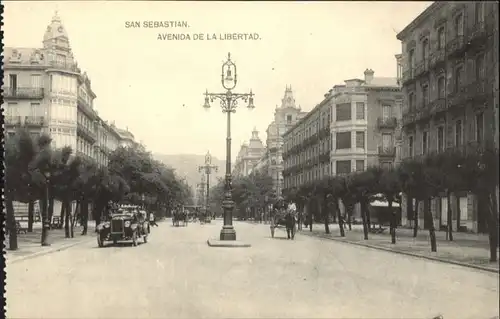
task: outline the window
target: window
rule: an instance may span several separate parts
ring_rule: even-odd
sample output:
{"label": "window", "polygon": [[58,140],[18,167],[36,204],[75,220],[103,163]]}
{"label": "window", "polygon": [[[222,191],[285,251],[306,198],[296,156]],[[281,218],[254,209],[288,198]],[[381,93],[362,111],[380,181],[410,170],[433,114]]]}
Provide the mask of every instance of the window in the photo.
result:
{"label": "window", "polygon": [[356,160],[356,172],[360,172],[364,171],[364,160]]}
{"label": "window", "polygon": [[476,114],[476,141],[480,144],[481,144],[483,140],[484,128],[484,115],[481,111],[481,113]]}
{"label": "window", "polygon": [[410,93],[409,93],[408,97],[408,101],[409,111],[413,111],[415,109],[415,105],[414,102],[415,96],[413,92],[412,92]]}
{"label": "window", "polygon": [[475,4],[475,21],[476,23],[480,23],[484,22],[484,2],[477,1]]}
{"label": "window", "polygon": [[422,102],[424,107],[428,105],[429,103],[429,88],[428,84],[424,84],[422,87]]}
{"label": "window", "polygon": [[36,89],[37,88],[41,88],[42,86],[41,75],[37,74],[32,74],[31,77],[31,87]]}
{"label": "window", "polygon": [[437,82],[438,98],[443,99],[441,98],[445,98],[445,78],[446,77],[442,76],[440,77],[439,77]]}
{"label": "window", "polygon": [[351,104],[349,103],[343,103],[345,104],[340,104],[336,106],[336,121],[347,121],[351,120]]}
{"label": "window", "polygon": [[455,146],[457,147],[461,147],[462,145],[462,122],[461,120],[457,120],[455,124]]}
{"label": "window", "polygon": [[455,72],[455,92],[459,92],[459,91],[462,86],[462,81],[463,67],[458,67]]}
{"label": "window", "polygon": [[440,27],[438,30],[438,34],[437,38],[438,42],[437,41],[438,49],[444,49],[445,47],[445,31],[444,27]]}
{"label": "window", "polygon": [[392,109],[391,105],[382,105],[382,116],[385,121],[391,117]]}
{"label": "window", "polygon": [[6,115],[11,116],[17,116],[19,115],[19,111],[18,104],[17,102],[9,102],[8,104],[7,102],[7,107],[5,111],[6,111]]}
{"label": "window", "polygon": [[349,160],[345,161],[336,161],[336,174],[340,175],[347,174],[351,173],[351,161]]}
{"label": "window", "polygon": [[454,24],[455,32],[457,37],[460,37],[464,35],[463,15],[460,13],[455,17]]}
{"label": "window", "polygon": [[424,154],[424,155],[428,153],[428,132],[426,131],[425,130],[422,134],[422,154]]}
{"label": "window", "polygon": [[364,149],[365,147],[365,132],[363,131],[360,131],[356,132],[356,148],[359,148]]}
{"label": "window", "polygon": [[351,147],[351,133],[350,131],[348,132],[337,132],[336,135],[336,149],[350,149]]}
{"label": "window", "polygon": [[34,116],[38,116],[40,112],[39,109],[40,111],[40,103],[31,103],[30,108],[30,114]]}
{"label": "window", "polygon": [[422,44],[422,59],[424,62],[424,63],[428,60],[429,50],[429,40],[427,39],[425,39]]}
{"label": "window", "polygon": [[414,149],[413,136],[410,136],[408,139],[408,153],[409,157],[413,157],[414,153]]}
{"label": "window", "polygon": [[444,150],[445,146],[445,141],[444,128],[445,127],[441,126],[437,128],[437,148],[439,152]]}
{"label": "window", "polygon": [[359,120],[364,120],[365,118],[365,104],[362,102],[357,102],[356,105],[356,119]]}
{"label": "window", "polygon": [[391,149],[393,143],[392,142],[392,134],[388,133],[384,133],[383,135],[382,133],[382,146],[384,150],[390,150],[390,147]]}
{"label": "window", "polygon": [[476,80],[484,79],[485,77],[484,57],[484,55],[481,54],[477,56],[475,62]]}
{"label": "window", "polygon": [[14,90],[17,89],[17,75],[15,74],[10,74],[9,77],[9,82],[10,88]]}
{"label": "window", "polygon": [[287,115],[286,119],[287,123],[287,124],[291,124],[292,122],[292,115]]}
{"label": "window", "polygon": [[415,64],[415,56],[414,51],[413,49],[409,51],[409,65],[411,71],[414,68]]}

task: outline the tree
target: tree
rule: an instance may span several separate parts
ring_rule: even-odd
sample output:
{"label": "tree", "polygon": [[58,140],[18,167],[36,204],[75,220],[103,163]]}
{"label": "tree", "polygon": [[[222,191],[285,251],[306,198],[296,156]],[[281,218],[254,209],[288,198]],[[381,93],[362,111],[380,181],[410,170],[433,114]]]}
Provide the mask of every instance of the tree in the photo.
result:
{"label": "tree", "polygon": [[392,208],[394,202],[401,202],[400,200],[401,186],[397,170],[391,169],[383,169],[380,175],[378,185],[378,189],[388,203],[389,210],[391,214],[390,221],[390,225],[391,243],[394,244],[396,243],[396,232],[397,226],[396,215]]}

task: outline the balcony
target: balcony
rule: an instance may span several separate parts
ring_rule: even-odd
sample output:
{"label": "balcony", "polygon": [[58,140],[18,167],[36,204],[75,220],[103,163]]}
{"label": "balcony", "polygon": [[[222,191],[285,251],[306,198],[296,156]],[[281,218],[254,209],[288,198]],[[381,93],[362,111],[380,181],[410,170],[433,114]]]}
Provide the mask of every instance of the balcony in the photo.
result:
{"label": "balcony", "polygon": [[448,107],[452,107],[457,106],[464,105],[467,98],[467,86],[463,85],[459,85],[454,91],[448,93],[447,97]]}
{"label": "balcony", "polygon": [[402,122],[403,126],[405,126],[411,124],[415,122],[415,117],[416,111],[414,110],[410,110],[403,114],[402,118]]}
{"label": "balcony", "polygon": [[413,80],[414,76],[415,70],[414,68],[410,68],[403,72],[402,77],[402,83],[403,85],[412,80]]}
{"label": "balcony", "polygon": [[392,146],[379,146],[378,149],[378,154],[379,156],[388,157],[394,157],[396,153],[396,147]]}
{"label": "balcony", "polygon": [[467,40],[469,44],[473,46],[481,43],[485,40],[486,40],[488,36],[486,28],[486,25],[484,21],[476,23],[474,25],[469,28],[468,29],[468,35]]}
{"label": "balcony", "polygon": [[414,75],[416,77],[422,76],[426,74],[429,70],[429,61],[430,60],[426,59],[424,60],[423,60],[419,63],[416,65]]}
{"label": "balcony", "polygon": [[43,99],[44,97],[44,90],[43,88],[21,87],[5,87],[4,90],[4,98],[7,99]]}
{"label": "balcony", "polygon": [[424,121],[428,119],[429,118],[431,114],[430,109],[431,105],[428,103],[419,103],[417,110],[415,112],[415,116],[414,120],[415,122]]}
{"label": "balcony", "polygon": [[5,125],[8,126],[20,126],[22,122],[21,121],[21,116],[5,116],[4,121]]}
{"label": "balcony", "polygon": [[37,127],[43,126],[45,124],[45,120],[44,116],[27,116],[25,117],[25,121],[24,123],[26,126]]}
{"label": "balcony", "polygon": [[475,80],[468,84],[466,89],[467,93],[467,100],[476,101],[481,102],[479,101],[484,101],[487,97],[489,95],[493,92],[490,81],[489,81],[485,79],[481,79],[479,80]]}
{"label": "balcony", "polygon": [[440,97],[432,101],[430,107],[430,116],[438,114],[447,110],[446,98]]}
{"label": "balcony", "polygon": [[48,65],[49,65],[50,68],[54,69],[67,71],[77,73],[80,71],[76,64],[72,62],[60,61],[49,61]]}
{"label": "balcony", "polygon": [[95,143],[97,139],[97,135],[88,128],[83,125],[82,123],[78,123],[77,128],[77,133],[93,143]]}
{"label": "balcony", "polygon": [[455,57],[463,54],[465,50],[466,46],[465,36],[455,36],[447,42],[446,47],[446,49],[447,55],[451,57]]}
{"label": "balcony", "polygon": [[443,65],[444,61],[445,63],[446,54],[444,49],[438,49],[430,55],[429,62],[429,69],[431,68],[435,68]]}
{"label": "balcony", "polygon": [[377,120],[377,127],[380,129],[386,128],[389,129],[395,129],[397,126],[397,120],[396,118],[391,116],[386,118],[380,117]]}

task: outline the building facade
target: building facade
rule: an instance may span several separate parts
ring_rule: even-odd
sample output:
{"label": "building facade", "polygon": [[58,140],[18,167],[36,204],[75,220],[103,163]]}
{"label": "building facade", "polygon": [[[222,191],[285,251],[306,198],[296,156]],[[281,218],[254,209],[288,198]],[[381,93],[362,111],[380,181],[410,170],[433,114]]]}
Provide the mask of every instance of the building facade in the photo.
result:
{"label": "building facade", "polygon": [[266,152],[266,149],[259,137],[259,132],[254,128],[252,135],[248,144],[244,143],[241,147],[236,159],[233,171],[233,176],[248,176],[259,161],[263,157]]}
{"label": "building facade", "polygon": [[44,35],[42,48],[16,48],[6,47],[4,53],[4,99],[5,131],[7,137],[12,136],[17,128],[22,127],[27,128],[34,138],[42,133],[49,133],[52,139],[52,147],[57,148],[65,146],[71,146],[75,154],[93,159],[100,165],[107,165],[109,153],[118,147],[123,139],[114,125],[109,125],[100,118],[94,107],[95,94],[92,89],[90,79],[86,73],[81,71],[74,58],[66,31],[59,16],[56,14],[47,28]]}
{"label": "building facade", "polygon": [[[475,151],[478,146],[497,144],[498,128],[498,43],[498,6],[493,2],[435,2],[407,26],[397,37],[402,43],[402,56],[404,68],[401,81],[405,98],[403,113],[403,157],[408,158],[425,156],[431,152],[440,152],[450,148]],[[485,231],[485,221],[481,221],[477,213],[479,203],[471,193],[460,193],[452,199],[453,223],[455,230]],[[436,198],[429,203],[425,201],[420,207],[422,211],[429,208],[433,212],[435,227],[439,229],[447,224],[447,203],[445,198]],[[413,217],[411,204],[415,202],[403,197],[402,214],[408,225],[412,223]],[[419,211],[419,217],[424,215]]]}
{"label": "building facade", "polygon": [[284,96],[281,105],[276,107],[274,115],[274,120],[268,127],[266,131],[267,135],[266,146],[267,144],[267,162],[268,174],[273,177],[274,183],[274,190],[279,196],[284,186],[283,173],[284,168],[283,163],[283,141],[282,136],[302,118],[306,116],[307,112],[303,112],[300,107],[296,105],[291,86],[286,86]]}

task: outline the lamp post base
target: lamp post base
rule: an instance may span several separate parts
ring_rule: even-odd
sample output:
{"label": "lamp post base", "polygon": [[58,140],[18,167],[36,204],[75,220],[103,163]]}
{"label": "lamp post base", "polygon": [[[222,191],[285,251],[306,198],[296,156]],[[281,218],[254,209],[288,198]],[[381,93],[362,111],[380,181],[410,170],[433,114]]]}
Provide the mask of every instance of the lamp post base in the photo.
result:
{"label": "lamp post base", "polygon": [[236,233],[234,228],[233,225],[224,225],[221,230],[220,235],[220,240],[223,241],[235,241],[236,239]]}

